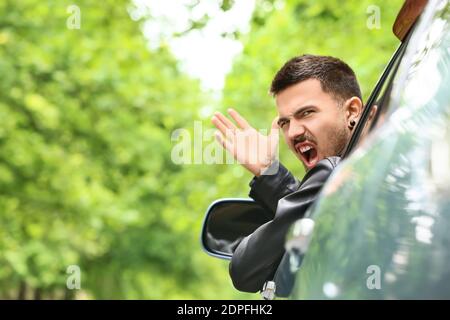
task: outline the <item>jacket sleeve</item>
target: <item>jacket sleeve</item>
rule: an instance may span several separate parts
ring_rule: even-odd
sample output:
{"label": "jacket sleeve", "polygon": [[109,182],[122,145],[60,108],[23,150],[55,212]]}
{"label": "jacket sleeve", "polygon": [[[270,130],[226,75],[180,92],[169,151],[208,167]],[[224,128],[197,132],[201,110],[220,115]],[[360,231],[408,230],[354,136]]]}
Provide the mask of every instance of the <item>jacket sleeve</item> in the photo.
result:
{"label": "jacket sleeve", "polygon": [[314,201],[322,187],[334,168],[337,162],[326,158],[321,161],[312,169],[306,174],[297,191],[291,193],[280,200],[278,204],[274,218],[270,221],[262,225],[251,234],[242,240],[234,252],[229,266],[229,270],[232,281],[236,289],[247,292],[256,292],[262,289],[265,281],[270,280],[274,275],[281,259],[285,252],[284,245],[286,234],[293,222],[303,217],[307,210]]}
{"label": "jacket sleeve", "polygon": [[249,196],[259,204],[264,207],[275,216],[278,203],[279,200],[285,196],[297,190],[300,186],[300,181],[293,176],[280,162],[276,161],[265,171],[275,174],[263,174],[258,177],[254,177],[250,184],[251,189],[250,190]]}

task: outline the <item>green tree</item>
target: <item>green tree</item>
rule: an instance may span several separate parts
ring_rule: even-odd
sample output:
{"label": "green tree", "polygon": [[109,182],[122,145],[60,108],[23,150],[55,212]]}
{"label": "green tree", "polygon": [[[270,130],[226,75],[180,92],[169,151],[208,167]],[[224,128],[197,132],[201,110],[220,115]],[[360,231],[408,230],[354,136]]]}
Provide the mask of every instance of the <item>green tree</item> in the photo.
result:
{"label": "green tree", "polygon": [[129,12],[133,7],[129,1],[76,2],[81,14],[79,28],[68,28],[68,19],[74,18],[69,1],[45,1],[28,0],[19,2],[5,1],[0,4],[0,112],[3,123],[0,133],[0,219],[2,226],[0,233],[0,296],[11,298],[25,298],[72,297],[74,292],[66,290],[67,266],[80,265],[84,296],[98,298],[209,298],[218,296],[216,286],[230,281],[224,276],[217,277],[218,268],[200,249],[198,243],[198,226],[194,233],[191,227],[200,220],[201,212],[193,215],[189,191],[192,180],[188,180],[183,168],[172,163],[170,134],[175,129],[189,125],[206,98],[199,88],[199,83],[180,72],[176,61],[164,46],[150,52],[140,29],[140,22],[131,20]]}
{"label": "green tree", "polygon": [[[381,10],[381,30],[369,30],[366,26],[368,1],[349,3],[334,1],[319,1],[308,5],[306,1],[258,1],[249,35],[239,35],[245,50],[235,63],[219,102],[200,90],[199,83],[181,72],[178,63],[164,44],[155,49],[149,49],[140,29],[143,21],[152,17],[144,14],[136,22],[131,18],[134,6],[130,1],[76,1],[81,14],[79,30],[74,23],[74,11],[69,11],[70,1],[4,0],[0,4],[0,187],[0,298],[74,298],[74,291],[66,290],[67,266],[78,265],[81,271],[81,291],[76,298],[258,298],[258,296],[238,293],[232,286],[228,274],[228,262],[208,257],[201,249],[198,240],[204,211],[212,200],[220,197],[247,196],[250,175],[238,165],[176,165],[170,157],[174,143],[170,137],[176,128],[186,128],[192,134],[194,120],[202,121],[203,129],[212,127],[203,110],[208,105],[218,109],[234,106],[258,128],[267,128],[276,112],[267,91],[271,78],[285,60],[299,53],[331,54],[344,59],[355,69],[366,97],[397,43],[390,30],[400,2],[376,1]],[[282,159],[299,177],[303,174],[297,161],[282,147]],[[201,18],[188,28],[201,28],[208,20]],[[224,11],[233,5],[233,1],[217,1]]]}

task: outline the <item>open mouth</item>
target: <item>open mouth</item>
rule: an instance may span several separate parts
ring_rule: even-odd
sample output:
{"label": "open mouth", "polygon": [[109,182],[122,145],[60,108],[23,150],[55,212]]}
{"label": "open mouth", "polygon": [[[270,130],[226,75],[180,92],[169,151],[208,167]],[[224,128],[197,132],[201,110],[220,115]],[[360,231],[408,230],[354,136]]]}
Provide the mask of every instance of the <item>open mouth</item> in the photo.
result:
{"label": "open mouth", "polygon": [[301,159],[308,169],[310,169],[316,165],[319,160],[318,153],[316,148],[312,143],[308,142],[303,142],[295,144],[295,149],[299,155]]}

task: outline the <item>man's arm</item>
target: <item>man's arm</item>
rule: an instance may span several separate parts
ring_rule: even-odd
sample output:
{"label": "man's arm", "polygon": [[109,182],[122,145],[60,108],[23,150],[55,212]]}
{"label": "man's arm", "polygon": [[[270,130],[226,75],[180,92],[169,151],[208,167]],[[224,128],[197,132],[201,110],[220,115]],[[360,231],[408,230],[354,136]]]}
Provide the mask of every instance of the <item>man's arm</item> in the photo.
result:
{"label": "man's arm", "polygon": [[298,190],[300,186],[300,181],[293,176],[282,164],[275,160],[270,167],[266,169],[266,172],[277,173],[268,175],[263,172],[259,177],[254,177],[250,183],[250,191],[249,196],[259,204],[264,207],[270,212],[275,215],[279,200],[289,194]]}
{"label": "man's arm", "polygon": [[286,234],[293,222],[303,217],[306,211],[315,200],[322,187],[336,165],[338,161],[337,157],[325,158],[306,174],[298,190],[288,195],[280,200],[275,214],[274,219],[261,226],[250,235],[243,239],[234,252],[230,265],[229,271],[235,288],[241,291],[252,292],[256,292],[262,289],[264,283],[272,278],[285,251],[284,246]]}

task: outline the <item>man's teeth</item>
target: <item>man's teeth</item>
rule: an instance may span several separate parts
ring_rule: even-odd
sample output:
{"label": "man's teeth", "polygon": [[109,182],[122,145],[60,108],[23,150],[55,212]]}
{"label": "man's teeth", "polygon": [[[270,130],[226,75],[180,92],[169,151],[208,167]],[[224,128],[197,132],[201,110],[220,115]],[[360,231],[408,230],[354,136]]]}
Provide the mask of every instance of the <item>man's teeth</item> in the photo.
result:
{"label": "man's teeth", "polygon": [[300,152],[303,153],[304,153],[310,150],[311,149],[313,148],[310,146],[302,146],[304,147],[300,147]]}

